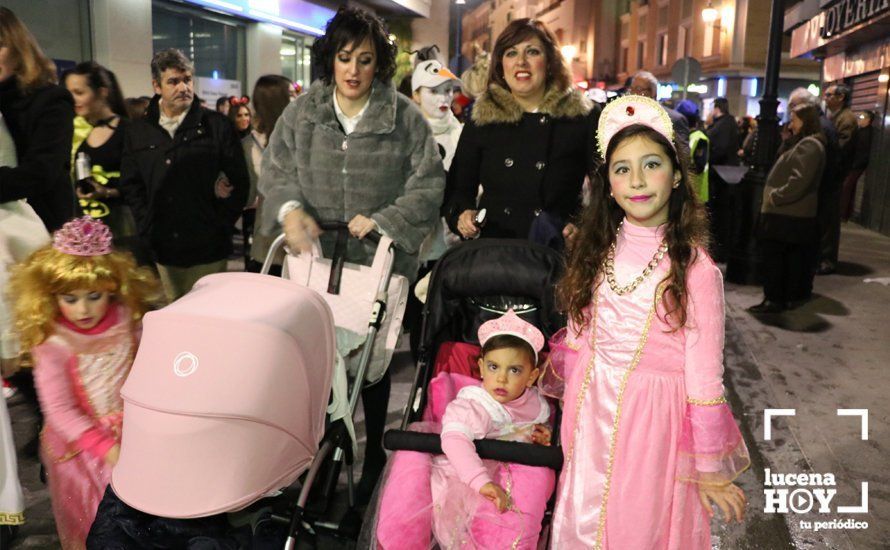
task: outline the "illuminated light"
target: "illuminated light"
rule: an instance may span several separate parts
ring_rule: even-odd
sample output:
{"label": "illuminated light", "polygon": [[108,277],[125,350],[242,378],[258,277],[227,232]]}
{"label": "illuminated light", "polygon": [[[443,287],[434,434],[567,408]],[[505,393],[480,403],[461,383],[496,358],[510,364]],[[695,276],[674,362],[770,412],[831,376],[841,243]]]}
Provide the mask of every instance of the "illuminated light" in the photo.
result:
{"label": "illuminated light", "polygon": [[727,6],[722,9],[722,13],[720,17],[723,22],[728,25],[734,20],[735,10],[731,6]]}
{"label": "illuminated light", "polygon": [[883,83],[890,81],[890,74],[885,73],[878,76],[878,82]]}
{"label": "illuminated light", "polygon": [[561,52],[566,61],[573,61],[576,56],[578,51],[576,46],[572,45],[566,45],[561,47]]}
{"label": "illuminated light", "polygon": [[719,77],[717,83],[717,97],[725,97],[726,93],[726,86],[727,82],[725,77]]}
{"label": "illuminated light", "polygon": [[251,9],[254,9],[275,15],[279,15],[280,11],[279,0],[249,0],[248,4]]}
{"label": "illuminated light", "polygon": [[657,90],[656,99],[660,100],[663,99],[667,99],[671,97],[673,93],[674,89],[672,85],[663,84],[659,84]]}
{"label": "illuminated light", "polygon": [[243,7],[227,2],[220,0],[204,0],[206,4],[215,5],[226,9],[233,10],[239,12],[243,12]]}
{"label": "illuminated light", "polygon": [[296,55],[296,51],[295,47],[286,46],[281,48],[280,53],[281,56],[294,56]]}
{"label": "illuminated light", "polygon": [[807,91],[813,95],[817,97],[821,96],[821,92],[820,87],[815,84],[811,84],[807,87]]}
{"label": "illuminated light", "polygon": [[751,80],[750,89],[750,95],[751,97],[755,97],[757,96],[758,88],[758,82],[756,78],[752,78]]}
{"label": "illuminated light", "polygon": [[709,0],[707,7],[703,9],[701,13],[702,19],[705,23],[710,24],[714,23],[720,16],[720,15],[717,9],[713,7],[712,3]]}
{"label": "illuminated light", "polygon": [[218,70],[213,70],[212,73],[212,78],[215,79],[219,79],[219,74]]}
{"label": "illuminated light", "polygon": [[689,84],[687,87],[687,91],[693,93],[703,94],[707,94],[709,89],[707,85],[703,84]]}
{"label": "illuminated light", "polygon": [[319,36],[325,35],[325,31],[322,29],[303,24],[293,20],[273,15],[256,10],[250,10],[249,15],[275,22]]}
{"label": "illuminated light", "polygon": [[458,5],[464,5],[466,4],[466,0],[455,0],[455,4]]}

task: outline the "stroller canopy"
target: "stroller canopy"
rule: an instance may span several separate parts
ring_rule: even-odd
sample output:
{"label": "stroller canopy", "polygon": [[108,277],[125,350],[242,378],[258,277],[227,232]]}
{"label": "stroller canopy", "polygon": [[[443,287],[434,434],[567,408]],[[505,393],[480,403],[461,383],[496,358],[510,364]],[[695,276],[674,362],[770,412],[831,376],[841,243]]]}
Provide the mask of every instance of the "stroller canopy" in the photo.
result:
{"label": "stroller canopy", "polygon": [[120,461],[113,471],[112,486],[120,498],[132,507],[150,514],[175,518],[200,517],[243,508],[267,494],[292,483],[309,465],[323,435],[326,408],[330,393],[335,344],[333,320],[329,307],[317,293],[288,281],[267,276],[244,273],[215,274],[201,279],[191,292],[167,307],[145,315],[142,340],[131,372],[122,390],[124,418]]}

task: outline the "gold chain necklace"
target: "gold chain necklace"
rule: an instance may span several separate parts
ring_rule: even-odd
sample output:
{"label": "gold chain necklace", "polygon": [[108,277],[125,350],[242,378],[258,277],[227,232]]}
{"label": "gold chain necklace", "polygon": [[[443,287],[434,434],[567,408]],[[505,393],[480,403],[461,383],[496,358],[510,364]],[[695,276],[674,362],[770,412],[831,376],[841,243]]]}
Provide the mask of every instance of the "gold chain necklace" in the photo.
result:
{"label": "gold chain necklace", "polygon": [[622,221],[616,232],[616,241],[611,244],[605,261],[604,268],[607,281],[612,291],[621,296],[633,292],[652,272],[657,267],[664,255],[668,250],[668,246],[666,242],[662,242],[655,254],[641,274],[634,279],[631,283],[625,286],[619,286],[616,280],[614,270],[614,262],[618,235],[624,222]]}

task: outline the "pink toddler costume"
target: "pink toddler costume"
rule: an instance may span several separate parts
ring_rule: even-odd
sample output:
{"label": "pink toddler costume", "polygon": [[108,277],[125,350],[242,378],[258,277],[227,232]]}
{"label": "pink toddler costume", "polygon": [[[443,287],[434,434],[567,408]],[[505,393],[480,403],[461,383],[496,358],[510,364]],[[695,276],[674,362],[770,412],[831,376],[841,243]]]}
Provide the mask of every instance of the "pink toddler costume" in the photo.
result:
{"label": "pink toddler costume", "polygon": [[[561,343],[556,336],[551,344],[551,366],[541,383],[549,395],[564,384],[562,434],[565,461],[558,488],[551,547],[560,550],[596,548],[607,549],[690,550],[710,548],[710,521],[699,500],[697,482],[729,483],[750,465],[747,450],[723,394],[724,303],[721,272],[703,250],[698,250],[687,271],[687,321],[685,327],[675,332],[666,320],[660,284],[671,266],[667,254],[646,280],[630,293],[618,296],[607,283],[597,285],[585,327],[570,324]],[[664,227],[642,228],[625,221],[618,234],[614,270],[619,286],[635,279],[646,267],[663,240]]]}
{"label": "pink toddler costume", "polygon": [[53,510],[62,547],[67,550],[83,548],[99,503],[110,480],[111,470],[104,461],[105,454],[121,439],[122,403],[120,389],[129,372],[135,354],[136,336],[128,310],[119,305],[112,305],[103,320],[91,330],[81,330],[63,318],[57,321],[52,335],[33,349],[35,383],[45,420],[41,449],[42,460],[47,470]]}
{"label": "pink toddler costume", "polygon": [[[431,547],[430,530],[441,548],[507,549],[512,548],[532,549],[536,547],[545,507],[555,485],[555,475],[551,469],[481,460],[476,452],[472,441],[483,438],[529,442],[535,424],[548,423],[551,409],[536,388],[529,389],[512,402],[501,405],[474,381],[462,388],[445,410],[441,431],[443,456],[432,457],[423,453],[398,451],[386,480],[378,518],[377,539],[379,547],[385,550],[414,550]],[[501,515],[493,504],[479,494],[479,489],[489,481],[500,485],[511,497],[512,507]],[[433,431],[432,423],[421,423],[418,430]]]}

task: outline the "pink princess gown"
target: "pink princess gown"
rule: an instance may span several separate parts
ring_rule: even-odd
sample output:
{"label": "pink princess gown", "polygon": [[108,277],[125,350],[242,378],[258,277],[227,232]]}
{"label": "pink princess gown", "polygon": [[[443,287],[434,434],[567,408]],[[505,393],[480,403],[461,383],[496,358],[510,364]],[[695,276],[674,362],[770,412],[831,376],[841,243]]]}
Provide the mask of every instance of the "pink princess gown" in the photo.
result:
{"label": "pink princess gown", "polygon": [[[564,383],[562,433],[565,460],[557,490],[551,548],[562,550],[585,548],[651,550],[702,550],[710,548],[710,521],[699,500],[697,483],[727,483],[750,465],[746,448],[723,394],[724,303],[721,272],[703,250],[698,250],[687,271],[687,326],[674,332],[663,316],[666,311],[657,288],[671,266],[666,254],[658,266],[633,292],[620,296],[605,283],[598,285],[589,312],[591,321],[579,330],[570,323],[562,341],[551,342],[551,366],[541,383],[546,393],[553,393]],[[642,228],[625,221],[617,237],[615,275],[619,285],[626,285],[642,273],[662,241],[663,228]]]}
{"label": "pink princess gown", "polygon": [[111,468],[106,465],[104,458],[109,449],[120,442],[122,413],[121,387],[131,367],[136,345],[136,336],[128,311],[114,304],[100,323],[92,329],[82,330],[62,318],[57,321],[52,335],[33,349],[35,383],[45,422],[42,438],[41,457],[47,471],[53,511],[62,547],[66,550],[84,548],[86,538],[111,475]]}

